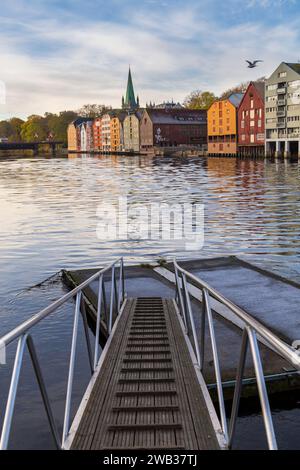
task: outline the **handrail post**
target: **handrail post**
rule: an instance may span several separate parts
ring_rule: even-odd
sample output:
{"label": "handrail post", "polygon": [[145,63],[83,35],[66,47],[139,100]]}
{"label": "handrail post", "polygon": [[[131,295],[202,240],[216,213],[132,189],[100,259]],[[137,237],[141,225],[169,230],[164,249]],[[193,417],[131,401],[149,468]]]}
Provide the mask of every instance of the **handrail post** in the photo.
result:
{"label": "handrail post", "polygon": [[126,294],[125,289],[125,275],[124,264],[124,260],[122,256],[121,260],[122,272],[122,302],[124,302]]}
{"label": "handrail post", "polygon": [[202,372],[204,367],[205,347],[205,327],[206,321],[205,323],[206,311],[206,304],[204,298],[204,294],[202,290],[202,313],[200,323],[200,369]]}
{"label": "handrail post", "polygon": [[81,298],[82,293],[79,291],[76,296],[75,314],[74,319],[72,341],[68,378],[66,398],[65,410],[63,430],[62,447],[63,446],[68,434],[69,430],[70,413],[72,392],[74,375],[75,358],[76,354],[77,337],[79,317]]}
{"label": "handrail post", "polygon": [[83,319],[84,329],[87,347],[89,361],[91,372],[92,375],[94,372],[91,344],[90,340],[88,324],[85,303],[83,296],[81,296],[81,310]]}
{"label": "handrail post", "polygon": [[111,286],[111,293],[110,304],[109,323],[108,333],[110,334],[112,330],[113,311],[114,301],[114,286],[115,288],[114,277],[115,268],[113,265],[112,269]]}
{"label": "handrail post", "polygon": [[230,422],[229,430],[228,445],[229,449],[232,445],[238,415],[240,400],[242,388],[244,372],[247,354],[248,344],[249,342],[247,329],[245,328],[243,332],[241,349],[239,362],[236,377],[236,385],[235,385]]}
{"label": "handrail post", "polygon": [[199,345],[197,337],[195,325],[193,315],[190,299],[187,284],[185,275],[183,275],[182,278],[186,301],[188,313],[189,313],[189,319],[191,324],[193,337],[196,351],[197,362],[199,367],[200,367],[200,363],[201,361],[200,356]]}
{"label": "handrail post", "polygon": [[206,306],[206,311],[207,315],[210,334],[213,355],[214,365],[216,378],[218,398],[219,404],[222,427],[226,439],[228,442],[228,433],[226,413],[225,406],[222,383],[220,367],[217,348],[214,328],[212,315],[210,306],[209,301],[209,295],[206,289],[204,289],[203,292],[204,301]]}
{"label": "handrail post", "polygon": [[7,449],[10,433],[15,404],[16,397],[20,374],[25,345],[26,344],[27,334],[20,337],[18,343],[15,358],[12,376],[9,391],[5,413],[2,430],[0,444],[0,450],[5,450]]}
{"label": "handrail post", "polygon": [[103,286],[103,276],[102,274],[99,278],[98,296],[97,311],[96,329],[95,338],[94,362],[94,370],[96,369],[98,361],[99,340],[100,333],[101,317],[102,302]]}
{"label": "handrail post", "polygon": [[188,327],[187,322],[185,308],[181,289],[183,286],[181,288],[177,268],[175,264],[175,278],[177,287],[177,291],[179,299],[179,305],[181,312],[181,314],[183,318],[186,331],[186,332],[188,331]]}
{"label": "handrail post", "polygon": [[57,449],[61,449],[61,444],[57,428],[52,411],[48,395],[43,377],[40,366],[38,360],[34,344],[32,337],[29,335],[27,338],[27,344],[29,352],[35,373],[38,383],[42,397],[42,398],[48,419],[51,430]]}
{"label": "handrail post", "polygon": [[252,328],[248,327],[247,328],[249,339],[250,347],[253,359],[255,372],[262,411],[265,428],[267,437],[268,445],[270,450],[277,450],[277,444],[273,424],[272,416],[268,396],[264,376],[258,344],[256,335]]}

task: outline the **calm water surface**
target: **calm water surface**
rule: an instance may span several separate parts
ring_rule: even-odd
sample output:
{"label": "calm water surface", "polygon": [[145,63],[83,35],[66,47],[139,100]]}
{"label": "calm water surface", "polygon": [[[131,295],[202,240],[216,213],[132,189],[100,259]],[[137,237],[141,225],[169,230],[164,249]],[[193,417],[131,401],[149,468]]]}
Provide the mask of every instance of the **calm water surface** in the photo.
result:
{"label": "calm water surface", "polygon": [[[243,161],[232,159],[207,159],[191,158],[182,160],[142,157],[95,157],[84,156],[60,159],[16,159],[0,161],[0,208],[1,218],[0,243],[0,335],[62,294],[64,289],[57,275],[40,286],[35,286],[64,268],[99,266],[121,255],[130,263],[152,261],[161,257],[169,259],[175,255],[179,258],[203,257],[233,254],[241,256],[300,282],[300,213],[300,166],[297,162]],[[155,202],[174,204],[179,202],[203,203],[205,207],[205,246],[200,252],[189,252],[170,243],[147,240],[121,240],[99,241],[96,236],[98,205],[106,202],[117,206],[119,196],[127,196],[130,206]],[[60,426],[65,392],[65,378],[71,338],[72,307],[70,303],[60,314],[46,320],[35,332],[34,338],[40,351],[58,422]],[[19,396],[11,446],[19,448],[40,448],[51,447],[51,440],[38,393],[31,381],[32,371],[26,360]],[[299,409],[275,411],[276,419],[282,426],[282,446],[296,448],[293,432],[299,435]],[[78,403],[82,389],[88,381],[84,344],[79,347],[78,374],[74,394],[74,407]],[[243,418],[252,429],[250,446],[260,448],[258,416]],[[9,367],[1,367],[0,371],[6,382],[9,375]],[[7,395],[7,387],[0,389],[0,402]],[[28,420],[35,428],[28,434]],[[241,438],[237,445],[241,447],[246,446]],[[8,358],[11,366],[13,347]],[[293,429],[288,437],[286,432]],[[0,419],[4,414],[1,408]]]}

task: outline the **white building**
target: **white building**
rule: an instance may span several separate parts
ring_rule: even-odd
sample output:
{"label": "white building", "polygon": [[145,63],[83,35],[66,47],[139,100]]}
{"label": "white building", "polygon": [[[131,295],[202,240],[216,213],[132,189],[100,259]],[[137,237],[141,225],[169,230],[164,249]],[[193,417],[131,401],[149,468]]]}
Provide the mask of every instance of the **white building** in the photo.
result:
{"label": "white building", "polygon": [[266,144],[266,155],[281,156],[287,157],[291,155],[300,157],[300,64],[282,62],[280,65],[266,82],[265,97],[265,112]]}

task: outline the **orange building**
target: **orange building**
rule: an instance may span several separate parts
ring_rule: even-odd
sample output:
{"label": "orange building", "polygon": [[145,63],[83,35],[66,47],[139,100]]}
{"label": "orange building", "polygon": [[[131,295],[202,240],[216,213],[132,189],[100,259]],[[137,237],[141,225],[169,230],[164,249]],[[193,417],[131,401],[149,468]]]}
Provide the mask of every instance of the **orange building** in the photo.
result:
{"label": "orange building", "polygon": [[71,151],[76,152],[78,149],[78,139],[76,126],[74,122],[73,122],[68,125],[67,133],[68,143],[68,150]]}
{"label": "orange building", "polygon": [[208,111],[208,154],[215,155],[213,154],[226,155],[236,155],[238,150],[238,108],[243,97],[243,93],[235,93],[226,99],[217,101],[212,104]]}
{"label": "orange building", "polygon": [[116,114],[112,114],[111,116],[110,125],[110,132],[111,130],[110,139],[110,148],[111,152],[117,152],[124,151],[124,137],[123,126],[124,120],[126,116],[126,113],[120,113]]}
{"label": "orange building", "polygon": [[102,149],[102,122],[101,118],[95,118],[93,122],[93,134],[94,150],[98,151],[97,150],[101,151]]}

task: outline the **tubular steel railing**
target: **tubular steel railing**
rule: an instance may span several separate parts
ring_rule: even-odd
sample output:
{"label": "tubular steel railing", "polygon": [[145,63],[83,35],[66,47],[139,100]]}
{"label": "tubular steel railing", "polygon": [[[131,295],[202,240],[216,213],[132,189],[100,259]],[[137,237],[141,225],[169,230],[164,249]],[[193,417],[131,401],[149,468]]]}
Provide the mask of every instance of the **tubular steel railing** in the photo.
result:
{"label": "tubular steel railing", "polygon": [[[219,410],[221,425],[225,439],[229,448],[232,446],[237,421],[247,353],[249,345],[252,357],[266,435],[269,449],[274,450],[278,449],[274,428],[259,347],[258,338],[263,341],[265,345],[283,358],[300,372],[300,352],[285,343],[257,320],[230,301],[217,291],[202,280],[180,267],[174,259],[176,291],[176,301],[187,333],[192,339],[192,344],[200,371],[202,372],[204,367],[204,356],[206,337],[206,323],[207,321],[211,345],[216,379]],[[243,322],[243,327],[241,347],[237,370],[234,394],[229,425],[227,421],[221,374],[221,369],[218,354],[217,341],[211,307],[211,299],[216,300],[228,308],[234,316]],[[202,304],[199,335],[197,335],[190,297],[191,284],[202,292]]]}
{"label": "tubular steel railing", "polygon": [[[125,283],[123,258],[120,258],[105,268],[96,273],[80,285],[20,325],[0,339],[0,347],[6,347],[14,341],[18,340],[13,369],[5,411],[0,442],[0,450],[7,449],[9,440],[23,358],[26,346],[27,346],[39,387],[53,437],[57,448],[62,449],[69,433],[70,428],[71,406],[77,341],[80,311],[83,317],[84,333],[86,341],[89,361],[92,377],[100,360],[99,351],[99,337],[102,318],[105,313],[109,336],[112,331],[114,314],[119,315],[125,300]],[[33,340],[30,333],[34,326],[53,313],[64,304],[76,297],[74,316],[73,329],[66,396],[63,427],[63,434],[61,439],[55,421],[43,376],[39,363]],[[98,299],[94,353],[92,349],[89,333],[83,290],[95,281],[98,281]],[[111,270],[110,294],[110,304],[108,313],[106,298],[106,289],[104,278]],[[119,264],[119,282],[117,287],[116,268]]]}

